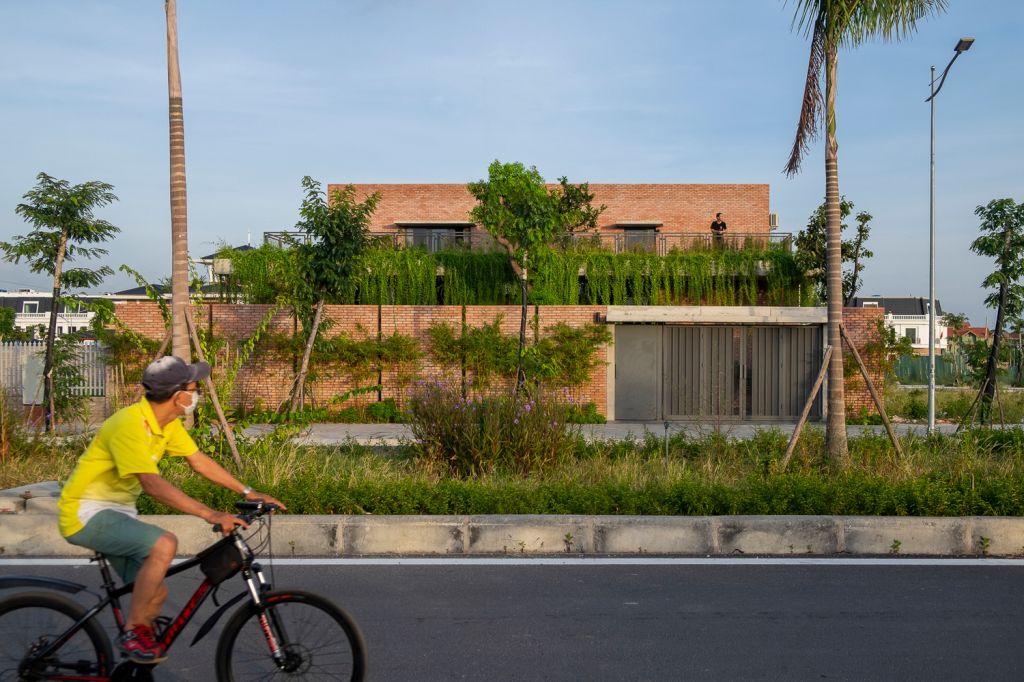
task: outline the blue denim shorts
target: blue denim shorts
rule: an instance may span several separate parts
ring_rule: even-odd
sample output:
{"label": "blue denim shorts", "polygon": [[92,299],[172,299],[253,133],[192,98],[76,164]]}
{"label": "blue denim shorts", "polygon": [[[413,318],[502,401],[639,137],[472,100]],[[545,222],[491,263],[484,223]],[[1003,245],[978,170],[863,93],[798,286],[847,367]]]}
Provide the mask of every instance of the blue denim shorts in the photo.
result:
{"label": "blue denim shorts", "polygon": [[126,583],[132,582],[157,540],[166,532],[161,528],[141,521],[126,514],[114,510],[106,509],[94,515],[82,529],[66,538],[69,543],[91,549],[102,553]]}

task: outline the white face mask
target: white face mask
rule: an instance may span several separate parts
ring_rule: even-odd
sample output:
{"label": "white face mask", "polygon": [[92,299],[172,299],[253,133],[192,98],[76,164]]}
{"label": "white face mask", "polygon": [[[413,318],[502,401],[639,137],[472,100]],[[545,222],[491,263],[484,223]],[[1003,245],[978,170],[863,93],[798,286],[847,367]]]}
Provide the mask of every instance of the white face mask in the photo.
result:
{"label": "white face mask", "polygon": [[191,403],[183,407],[185,415],[191,415],[195,410],[198,404],[199,400],[199,391],[190,391],[191,399]]}

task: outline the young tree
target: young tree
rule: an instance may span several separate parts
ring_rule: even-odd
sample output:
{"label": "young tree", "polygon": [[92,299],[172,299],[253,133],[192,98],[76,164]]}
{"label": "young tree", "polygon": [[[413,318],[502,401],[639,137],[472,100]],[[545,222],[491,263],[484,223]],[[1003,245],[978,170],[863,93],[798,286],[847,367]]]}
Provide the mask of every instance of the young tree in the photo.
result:
{"label": "young tree", "polygon": [[[941,317],[941,324],[954,331],[959,331],[970,325],[967,314],[948,312]],[[953,340],[950,338],[946,341],[948,343]]]}
{"label": "young tree", "polygon": [[998,363],[1003,331],[1008,321],[1020,318],[1024,310],[1024,209],[1024,203],[1018,205],[1013,199],[1005,198],[991,201],[986,205],[976,207],[975,214],[982,219],[980,230],[984,233],[971,244],[971,250],[977,254],[993,258],[996,262],[996,270],[983,280],[982,286],[993,291],[985,299],[986,306],[997,309],[995,328],[986,366],[984,390],[980,414],[982,423],[987,422],[995,395]]}
{"label": "young tree", "polygon": [[[823,122],[826,134],[825,159],[827,259],[828,341],[833,350],[829,368],[827,437],[829,457],[834,466],[845,467],[849,459],[846,434],[842,344],[840,330],[842,319],[841,229],[836,106],[838,51],[840,47],[855,47],[871,38],[898,39],[912,32],[918,20],[945,9],[946,0],[878,0],[871,2],[859,0],[798,0],[793,24],[810,36],[810,52],[800,115],[793,147],[785,171],[790,176],[799,171],[803,158]],[[821,92],[824,79],[824,98]]]}
{"label": "young tree", "polygon": [[294,411],[302,409],[304,402],[305,381],[309,366],[309,361],[321,322],[325,302],[344,288],[354,273],[369,243],[369,224],[380,198],[380,193],[374,193],[361,202],[356,201],[356,189],[351,185],[335,191],[328,202],[319,182],[306,175],[301,181],[306,194],[300,209],[300,220],[295,226],[310,235],[311,241],[295,246],[295,257],[300,275],[297,305],[315,305],[312,320],[302,311],[301,316],[308,333],[300,366],[291,390],[290,409]]}
{"label": "young tree", "polygon": [[576,230],[596,227],[598,217],[606,207],[592,207],[593,196],[587,183],[576,185],[570,184],[565,177],[560,178],[558,187],[549,188],[535,167],[526,168],[522,163],[502,163],[496,159],[488,168],[488,179],[469,183],[468,190],[480,203],[469,212],[471,220],[483,226],[508,252],[513,268],[520,280],[521,296],[521,314],[516,386],[514,391],[518,394],[525,382],[523,363],[525,349],[528,312],[528,270],[530,256],[551,243],[556,237]]}
{"label": "young tree", "polygon": [[67,180],[60,180],[39,172],[36,186],[22,197],[27,201],[16,206],[16,213],[35,228],[29,234],[14,237],[11,242],[0,242],[6,260],[17,264],[24,258],[33,273],[45,273],[53,277],[52,305],[47,332],[44,366],[44,403],[47,407],[45,429],[50,430],[54,413],[54,346],[58,314],[62,301],[62,289],[95,287],[113,271],[107,265],[96,269],[82,268],[65,269],[65,263],[80,258],[90,259],[107,254],[105,249],[88,245],[105,242],[119,232],[119,228],[94,216],[94,210],[116,201],[112,185],[95,180],[72,186]]}
{"label": "young tree", "polygon": [[[797,264],[808,274],[808,279],[814,283],[819,300],[827,301],[827,253],[826,206],[823,202],[809,218],[806,229],[799,232],[795,239]],[[865,266],[864,261],[874,256],[873,252],[867,249],[866,243],[870,235],[870,222],[874,217],[869,213],[862,211],[856,214],[857,226],[856,236],[852,239],[841,241],[841,255],[844,264],[850,264],[850,268],[845,268],[842,275],[844,304],[848,305],[856,295],[862,285],[862,272]],[[854,203],[842,196],[840,205],[841,220],[845,220],[853,211]],[[847,223],[841,222],[841,233],[848,227]]]}

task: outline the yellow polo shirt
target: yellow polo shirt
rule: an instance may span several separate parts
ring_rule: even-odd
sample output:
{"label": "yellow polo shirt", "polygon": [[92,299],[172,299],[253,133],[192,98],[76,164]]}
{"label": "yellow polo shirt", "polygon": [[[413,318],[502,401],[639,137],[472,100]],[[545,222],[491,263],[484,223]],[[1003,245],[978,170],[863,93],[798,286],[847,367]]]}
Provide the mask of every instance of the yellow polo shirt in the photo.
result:
{"label": "yellow polo shirt", "polygon": [[187,457],[197,452],[198,448],[180,421],[175,419],[161,429],[149,403],[143,398],[139,402],[121,409],[104,422],[64,486],[58,504],[58,520],[60,531],[65,538],[85,527],[79,517],[80,501],[87,500],[130,507],[134,507],[143,487],[135,474],[146,473],[158,473],[157,463],[166,455]]}

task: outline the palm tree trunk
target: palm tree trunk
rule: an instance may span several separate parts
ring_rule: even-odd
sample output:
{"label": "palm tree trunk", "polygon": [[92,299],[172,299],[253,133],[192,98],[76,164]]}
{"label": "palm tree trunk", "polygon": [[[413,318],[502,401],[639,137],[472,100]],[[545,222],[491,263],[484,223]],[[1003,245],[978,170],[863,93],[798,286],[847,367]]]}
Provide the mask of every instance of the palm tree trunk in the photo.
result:
{"label": "palm tree trunk", "polygon": [[55,418],[54,352],[59,301],[61,292],[61,279],[63,262],[65,257],[67,238],[67,231],[63,230],[59,238],[55,262],[51,312],[50,315],[46,342],[43,374],[44,380],[44,392],[43,401],[45,408],[44,429],[47,433],[52,430]]}
{"label": "palm tree trunk", "polygon": [[317,304],[310,330],[304,350],[302,360],[292,388],[291,403],[290,409],[294,412],[304,408],[304,385],[308,370],[311,354],[321,321],[324,304],[324,300],[322,297]]}
{"label": "palm tree trunk", "polygon": [[170,198],[172,237],[172,353],[188,362],[192,360],[184,311],[189,302],[188,279],[189,273],[187,231],[187,198],[185,162],[183,107],[177,43],[176,0],[165,0],[167,34],[170,164]]}
{"label": "palm tree trunk", "polygon": [[831,39],[826,47],[826,125],[827,131],[825,159],[826,193],[827,271],[827,303],[828,341],[833,350],[829,365],[828,410],[826,434],[829,459],[832,467],[843,468],[848,464],[848,450],[845,417],[844,367],[841,334],[843,304],[841,246],[841,202],[838,173],[838,144],[836,136],[836,116],[835,107],[837,76],[837,47]]}

